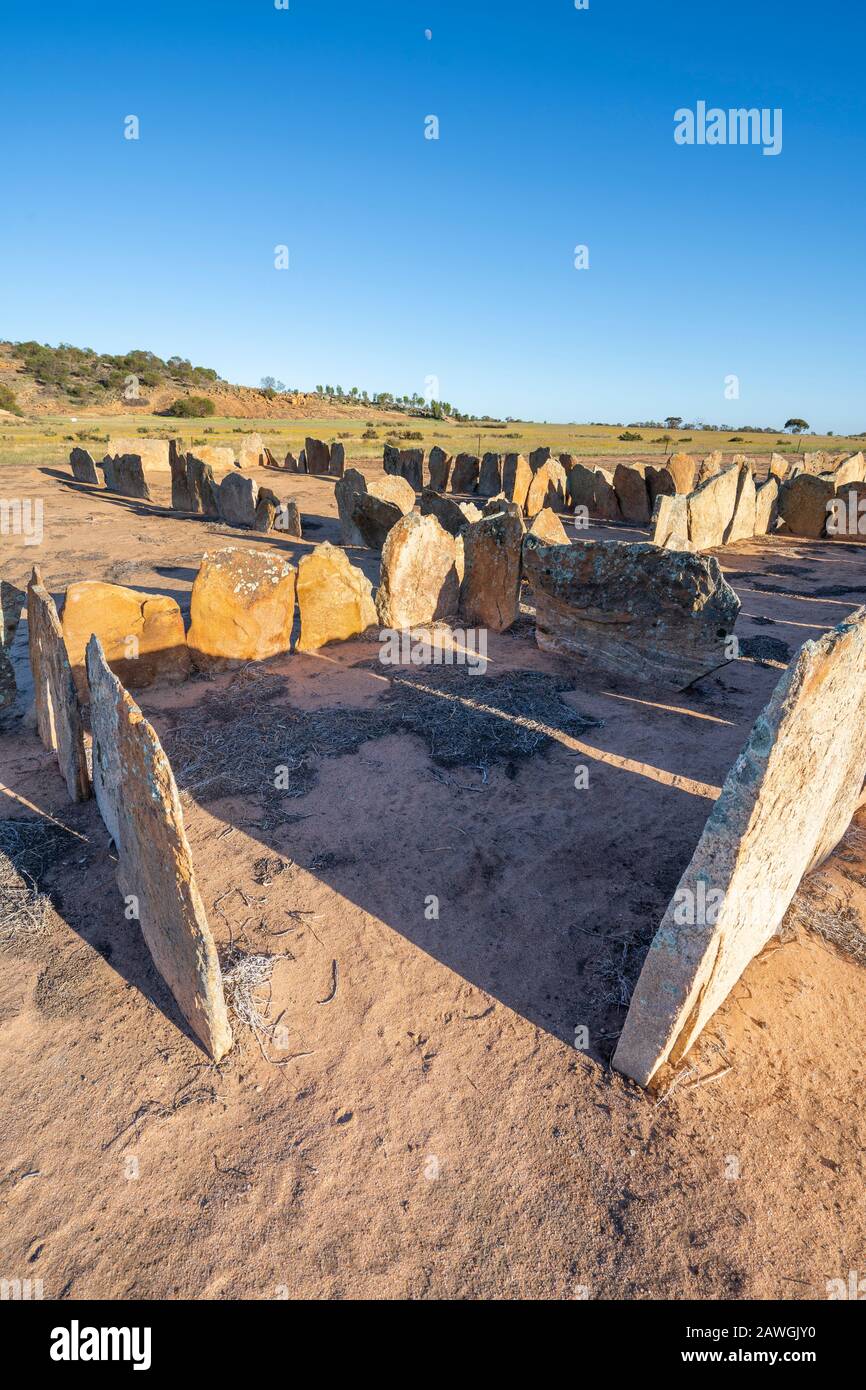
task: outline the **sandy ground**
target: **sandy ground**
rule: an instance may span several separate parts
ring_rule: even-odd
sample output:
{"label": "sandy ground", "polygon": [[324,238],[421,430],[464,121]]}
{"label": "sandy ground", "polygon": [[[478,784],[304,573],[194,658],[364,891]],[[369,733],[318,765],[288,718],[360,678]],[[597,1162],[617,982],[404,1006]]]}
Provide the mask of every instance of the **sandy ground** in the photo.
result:
{"label": "sandy ground", "polygon": [[[41,1280],[45,1298],[826,1298],[826,1281],[866,1267],[863,1200],[866,973],[811,928],[821,915],[866,918],[866,817],[800,892],[782,934],[755,960],[679,1070],[646,1094],[609,1069],[633,975],[699,835],[714,797],[782,668],[746,656],[682,694],[610,683],[596,671],[568,669],[536,650],[530,621],[491,642],[488,677],[525,669],[568,678],[567,705],[602,723],[576,735],[554,726],[549,747],[534,756],[442,771],[421,736],[394,733],[362,742],[354,753],[316,758],[307,794],[284,799],[271,787],[211,801],[179,778],[198,879],[218,946],[275,955],[269,1017],[280,1020],[279,1046],[237,1023],[235,1050],[216,1068],[187,1033],[116,890],[106,834],[93,802],[70,807],[56,768],[25,719],[9,721],[0,739],[4,818],[54,817],[57,838],[39,881],[53,901],[47,930],[0,953],[0,1276]],[[338,533],[332,481],[292,477],[276,490],[298,497],[307,533],[303,543],[251,537],[74,485],[55,470],[3,469],[4,495],[45,498],[45,538],[39,547],[2,537],[2,576],[22,584],[35,561],[58,600],[70,580],[93,576],[174,595],[184,607],[203,550],[223,544],[272,545],[295,554]],[[774,637],[794,650],[864,601],[864,548],[855,545],[762,538],[719,554],[743,601],[740,638]],[[329,712],[337,729],[347,708],[374,710],[387,686],[373,642],[356,641],[268,666],[267,709]],[[244,673],[141,691],[138,698],[181,766],[185,738],[218,708],[225,746],[249,736],[260,675]],[[575,789],[575,767],[588,767],[589,786]],[[430,894],[439,898],[438,921],[424,915]],[[374,578],[377,557],[352,553]]]}

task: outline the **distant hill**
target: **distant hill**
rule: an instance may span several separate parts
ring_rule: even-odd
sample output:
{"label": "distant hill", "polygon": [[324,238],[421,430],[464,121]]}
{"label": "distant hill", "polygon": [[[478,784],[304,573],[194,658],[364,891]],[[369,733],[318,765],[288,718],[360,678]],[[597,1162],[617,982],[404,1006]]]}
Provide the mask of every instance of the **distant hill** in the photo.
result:
{"label": "distant hill", "polygon": [[[293,419],[321,417],[324,406],[328,414],[359,418],[380,411],[408,414],[429,414],[421,397],[394,397],[384,392],[372,399],[355,387],[343,394],[342,388],[320,387],[314,392],[297,391],[265,378],[261,387],[234,385],[221,378],[216,370],[175,356],[165,360],[146,350],[135,350],[120,355],[102,354],[65,344],[53,347],[35,342],[0,341],[0,413],[8,411],[27,417],[73,413],[77,416],[100,415],[161,414],[180,398],[205,397],[214,404],[212,414],[220,417],[279,418]],[[452,408],[445,402],[436,412],[450,416]]]}

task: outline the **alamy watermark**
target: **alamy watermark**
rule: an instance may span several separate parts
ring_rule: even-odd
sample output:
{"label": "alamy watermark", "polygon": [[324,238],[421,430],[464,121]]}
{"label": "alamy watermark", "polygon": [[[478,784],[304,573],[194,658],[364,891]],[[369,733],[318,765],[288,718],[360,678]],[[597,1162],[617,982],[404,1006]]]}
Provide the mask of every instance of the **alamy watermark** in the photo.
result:
{"label": "alamy watermark", "polygon": [[762,145],[764,156],[775,156],[782,152],[782,108],[708,108],[705,101],[699,100],[694,108],[678,108],[674,114],[674,141],[681,145]]}
{"label": "alamy watermark", "polygon": [[23,536],[25,545],[38,545],[42,543],[44,531],[43,523],[44,513],[43,499],[0,498],[0,536],[15,535]]}
{"label": "alamy watermark", "polygon": [[395,629],[383,628],[379,634],[380,646],[379,660],[382,665],[429,666],[466,666],[471,674],[485,674],[487,667],[487,632],[486,628],[472,629]]}

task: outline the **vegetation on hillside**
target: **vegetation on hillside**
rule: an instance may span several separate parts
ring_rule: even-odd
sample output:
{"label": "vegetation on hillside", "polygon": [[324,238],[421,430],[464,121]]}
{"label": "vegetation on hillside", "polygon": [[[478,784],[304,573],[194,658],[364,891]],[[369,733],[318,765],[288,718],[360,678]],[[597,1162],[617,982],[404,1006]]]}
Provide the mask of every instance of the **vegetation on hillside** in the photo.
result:
{"label": "vegetation on hillside", "polygon": [[37,384],[65,396],[73,404],[96,404],[112,395],[120,394],[131,402],[147,396],[148,390],[165,385],[190,388],[211,385],[221,379],[214,369],[192,365],[188,360],[175,355],[166,361],[150,351],[134,350],[121,355],[101,354],[64,343],[55,347],[31,341],[8,344],[13,355]]}
{"label": "vegetation on hillside", "polygon": [[4,385],[0,384],[0,409],[18,415],[22,414],[15,395],[10,388]]}
{"label": "vegetation on hillside", "polygon": [[168,416],[179,418],[201,418],[215,415],[216,409],[214,402],[209,398],[192,394],[187,396],[178,398],[168,406],[163,413]]}

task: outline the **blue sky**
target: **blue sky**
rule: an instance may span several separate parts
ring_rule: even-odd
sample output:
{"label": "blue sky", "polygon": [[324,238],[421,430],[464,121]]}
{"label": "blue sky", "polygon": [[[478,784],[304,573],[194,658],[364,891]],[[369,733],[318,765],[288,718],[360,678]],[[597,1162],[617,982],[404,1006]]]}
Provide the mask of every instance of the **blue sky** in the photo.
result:
{"label": "blue sky", "polygon": [[[476,0],[291,0],[287,11],[268,0],[190,0],[78,5],[5,0],[0,65],[4,133],[0,230],[0,337],[79,344],[114,353],[138,346],[215,367],[229,379],[255,384],[266,374],[306,389],[319,383],[424,394],[428,377],[460,409],[537,419],[630,421],[676,414],[687,420],[777,425],[793,414],[837,432],[866,430],[863,249],[866,202],[866,86],[857,75],[866,33],[862,7],[836,0],[656,4],[611,0],[480,3]],[[775,158],[755,146],[679,146],[674,141],[674,111],[703,100],[716,107],[782,108],[783,148]],[[289,246],[290,269],[274,269],[274,246]],[[140,139],[123,139],[127,115],[139,116]],[[589,247],[589,269],[574,269],[574,247]],[[439,140],[423,138],[428,115],[440,119]],[[724,398],[729,376],[739,378],[739,400]]]}

